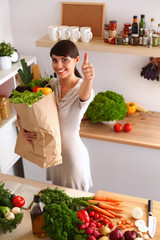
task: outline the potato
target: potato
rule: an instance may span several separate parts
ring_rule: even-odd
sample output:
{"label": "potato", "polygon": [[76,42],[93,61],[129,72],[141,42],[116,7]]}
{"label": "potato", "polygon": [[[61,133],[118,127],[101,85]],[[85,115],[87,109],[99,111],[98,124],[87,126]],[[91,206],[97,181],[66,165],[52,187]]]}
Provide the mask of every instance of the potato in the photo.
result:
{"label": "potato", "polygon": [[110,239],[106,236],[103,236],[98,239],[100,240],[108,240]]}
{"label": "potato", "polygon": [[105,235],[105,236],[109,234],[111,232],[110,228],[109,228],[105,226],[101,228],[100,228],[99,232],[101,233],[99,234]]}

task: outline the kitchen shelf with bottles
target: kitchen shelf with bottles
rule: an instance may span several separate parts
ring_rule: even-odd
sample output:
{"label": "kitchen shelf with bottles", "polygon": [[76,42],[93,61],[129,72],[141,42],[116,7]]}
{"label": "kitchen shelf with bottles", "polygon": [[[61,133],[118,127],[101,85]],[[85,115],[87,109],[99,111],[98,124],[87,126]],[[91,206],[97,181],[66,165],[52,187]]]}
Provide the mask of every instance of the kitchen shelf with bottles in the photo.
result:
{"label": "kitchen shelf with bottles", "polygon": [[[79,50],[90,51],[102,52],[119,54],[134,55],[141,56],[156,57],[160,57],[160,47],[153,47],[149,48],[145,46],[140,46],[124,45],[120,45],[105,43],[103,39],[92,39],[89,43],[85,43],[81,41],[76,42],[76,44]],[[36,46],[39,47],[43,47],[52,48],[55,43],[55,42],[49,39],[49,35],[46,35],[36,41]]]}
{"label": "kitchen shelf with bottles", "polygon": [[[2,120],[2,122],[0,126],[0,150],[1,148],[0,155],[0,172],[5,173],[9,170],[9,168],[13,166],[15,163],[20,157],[20,156],[14,153],[15,144],[16,144],[17,135],[17,131],[15,123],[17,119],[17,116],[15,111],[11,104],[10,105],[10,111],[11,113],[9,118],[4,120]],[[12,67],[10,69],[4,70],[0,70],[0,95],[4,95],[8,98],[12,91],[12,90],[16,88],[17,84],[16,78],[17,72],[18,69],[21,68],[21,64],[19,60],[17,63],[12,63]],[[32,65],[36,63],[36,57],[34,56],[20,56],[20,59],[25,58],[26,61],[28,65]]]}

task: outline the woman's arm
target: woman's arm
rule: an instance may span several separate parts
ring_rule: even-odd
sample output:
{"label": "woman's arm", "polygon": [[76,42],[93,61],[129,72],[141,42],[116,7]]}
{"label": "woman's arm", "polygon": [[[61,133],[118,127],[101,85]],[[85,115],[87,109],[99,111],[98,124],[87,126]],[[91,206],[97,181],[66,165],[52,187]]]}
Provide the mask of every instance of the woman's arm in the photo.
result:
{"label": "woman's arm", "polygon": [[23,138],[24,137],[25,137],[27,141],[31,142],[29,141],[36,139],[36,135],[33,133],[26,130],[21,126],[20,117],[21,116],[17,115],[17,119],[19,127],[20,127],[20,131],[22,131]]}
{"label": "woman's arm", "polygon": [[89,99],[91,93],[92,87],[92,83],[94,76],[95,78],[94,68],[92,64],[88,62],[88,55],[86,52],[84,56],[84,61],[82,66],[82,70],[84,77],[84,79],[80,87],[79,92],[79,96],[82,101],[85,101]]}

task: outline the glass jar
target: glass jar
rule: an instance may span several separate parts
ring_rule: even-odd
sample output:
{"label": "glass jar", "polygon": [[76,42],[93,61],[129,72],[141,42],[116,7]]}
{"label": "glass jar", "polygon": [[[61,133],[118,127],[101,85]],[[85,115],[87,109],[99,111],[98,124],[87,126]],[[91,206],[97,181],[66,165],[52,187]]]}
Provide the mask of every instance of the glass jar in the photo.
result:
{"label": "glass jar", "polygon": [[6,97],[2,96],[1,98],[0,96],[0,106],[1,116],[2,120],[7,119],[10,117],[10,108],[8,100]]}
{"label": "glass jar", "polygon": [[128,45],[129,39],[127,34],[124,34],[123,37],[123,43],[124,45]]}
{"label": "glass jar", "polygon": [[108,42],[109,34],[109,23],[106,23],[104,27],[104,42]]}
{"label": "glass jar", "polygon": [[157,47],[159,44],[159,38],[158,34],[153,34],[152,37],[152,46]]}
{"label": "glass jar", "polygon": [[118,34],[117,38],[116,36],[116,41],[117,45],[123,45],[123,39],[121,35],[122,34]]}
{"label": "glass jar", "polygon": [[131,40],[131,44],[134,46],[140,45],[139,44],[139,35],[137,34],[132,34]]}
{"label": "glass jar", "polygon": [[131,24],[130,23],[126,23],[125,25],[124,23],[124,29],[123,30],[124,34],[128,34],[129,32],[129,27],[131,27]]}
{"label": "glass jar", "polygon": [[115,44],[116,42],[117,28],[117,21],[113,20],[109,22],[109,35],[108,42],[111,44]]}

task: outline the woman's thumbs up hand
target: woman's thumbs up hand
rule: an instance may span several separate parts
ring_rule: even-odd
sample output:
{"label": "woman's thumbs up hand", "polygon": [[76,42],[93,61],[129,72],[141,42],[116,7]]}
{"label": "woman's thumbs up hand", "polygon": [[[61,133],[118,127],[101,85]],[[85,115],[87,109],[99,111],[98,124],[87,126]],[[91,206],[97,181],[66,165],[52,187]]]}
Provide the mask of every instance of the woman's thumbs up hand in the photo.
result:
{"label": "woman's thumbs up hand", "polygon": [[82,66],[82,71],[84,76],[84,80],[89,80],[87,81],[93,80],[94,76],[95,78],[94,68],[92,64],[88,62],[88,53],[85,53],[84,58],[84,60]]}

